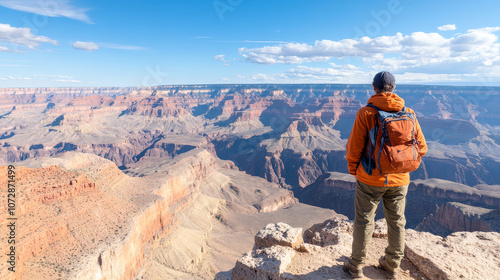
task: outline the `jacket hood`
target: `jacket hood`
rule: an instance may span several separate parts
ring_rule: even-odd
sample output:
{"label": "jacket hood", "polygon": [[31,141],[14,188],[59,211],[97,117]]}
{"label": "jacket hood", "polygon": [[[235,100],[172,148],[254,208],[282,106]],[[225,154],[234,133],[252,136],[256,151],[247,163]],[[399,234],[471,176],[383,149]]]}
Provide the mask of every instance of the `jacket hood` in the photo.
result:
{"label": "jacket hood", "polygon": [[405,104],[405,101],[395,93],[379,93],[374,95],[368,100],[368,104],[372,104],[380,109],[384,111],[400,111],[404,108]]}

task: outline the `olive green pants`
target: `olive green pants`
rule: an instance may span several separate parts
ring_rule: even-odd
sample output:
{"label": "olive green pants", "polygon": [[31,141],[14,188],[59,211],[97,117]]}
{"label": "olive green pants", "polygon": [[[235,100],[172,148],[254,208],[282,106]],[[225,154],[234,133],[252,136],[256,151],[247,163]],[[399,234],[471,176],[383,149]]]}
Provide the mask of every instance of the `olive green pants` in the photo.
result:
{"label": "olive green pants", "polygon": [[355,203],[355,213],[353,237],[352,252],[350,260],[353,266],[358,267],[364,262],[374,229],[374,220],[377,208],[381,199],[383,200],[383,206],[385,218],[388,226],[388,246],[385,251],[386,260],[389,265],[394,268],[398,268],[404,255],[405,237],[405,227],[406,221],[404,213],[406,202],[406,196],[408,189],[408,185],[397,187],[380,187],[368,185],[356,180]]}

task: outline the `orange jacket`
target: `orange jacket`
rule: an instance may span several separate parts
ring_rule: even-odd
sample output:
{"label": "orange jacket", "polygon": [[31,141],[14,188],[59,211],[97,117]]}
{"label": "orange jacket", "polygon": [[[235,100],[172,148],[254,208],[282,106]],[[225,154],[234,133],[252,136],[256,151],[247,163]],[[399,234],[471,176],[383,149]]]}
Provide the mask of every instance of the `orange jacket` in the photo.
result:
{"label": "orange jacket", "polygon": [[[377,112],[374,108],[368,107],[363,107],[357,113],[353,127],[346,146],[347,153],[346,158],[348,162],[348,167],[349,173],[356,176],[356,179],[368,185],[393,187],[407,185],[410,181],[409,173],[403,173],[380,175],[376,172],[373,172],[372,175],[368,175],[360,163],[360,159],[364,148],[366,145],[366,140],[368,133],[375,125],[377,121],[375,117]],[[393,93],[381,93],[373,95],[368,101],[368,105],[370,103],[384,111],[399,111],[403,109],[405,105],[404,99]],[[427,147],[425,139],[415,115],[416,125],[416,130],[415,135],[416,139],[419,143],[421,157],[427,152]],[[407,107],[408,112],[414,113],[415,112]],[[388,176],[387,185],[384,185],[387,176]]]}

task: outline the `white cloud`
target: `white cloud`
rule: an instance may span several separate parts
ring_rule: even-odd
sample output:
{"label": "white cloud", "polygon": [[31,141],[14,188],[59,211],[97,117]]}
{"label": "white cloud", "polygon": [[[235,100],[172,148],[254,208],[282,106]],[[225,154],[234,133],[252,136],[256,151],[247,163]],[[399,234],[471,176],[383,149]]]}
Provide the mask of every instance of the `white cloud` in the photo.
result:
{"label": "white cloud", "polygon": [[290,42],[282,41],[274,41],[256,40],[237,40],[235,41],[217,41],[215,42],[230,43],[254,43],[263,44],[261,43],[268,44],[274,44],[272,43],[279,44],[286,44]]}
{"label": "white cloud", "polygon": [[65,17],[73,19],[82,21],[88,23],[92,23],[92,22],[86,13],[89,9],[79,8],[72,5],[72,1],[66,0],[47,1],[33,0],[0,0],[0,6],[1,6],[15,10],[27,12],[50,17]]}
{"label": "white cloud", "polygon": [[250,79],[260,81],[275,81],[276,79],[275,74],[270,74],[272,75],[266,74],[258,73],[260,74],[257,74],[249,76]]}
{"label": "white cloud", "polygon": [[[281,73],[242,75],[238,75],[238,78],[250,81],[260,81],[282,83],[329,83],[352,84],[369,84],[375,74],[383,68],[376,70],[364,70],[349,64],[345,65],[338,65],[331,63],[329,67],[310,67],[300,65],[294,68],[289,69]],[[500,77],[500,66],[492,72],[494,74],[476,73],[471,74],[465,73],[458,74],[438,73],[405,72],[403,73],[395,74],[396,84],[417,84],[442,83],[447,84],[461,82],[478,83],[493,82],[497,82]]]}
{"label": "white cloud", "polygon": [[97,50],[102,47],[103,48],[113,49],[124,50],[136,51],[145,50],[146,48],[141,46],[129,45],[118,44],[108,43],[100,43],[88,42],[76,41],[78,42],[72,43],[72,46],[76,49],[80,50],[93,51]]}
{"label": "white cloud", "polygon": [[477,81],[480,76],[479,74],[438,74],[420,73],[416,73],[406,72],[402,74],[396,75],[397,83],[425,83],[448,82],[456,82],[465,81],[473,79]]}
{"label": "white cloud", "polygon": [[298,64],[306,62],[324,62],[333,57],[339,58],[348,57],[369,57],[381,53],[395,53],[402,49],[400,42],[403,38],[402,33],[398,33],[394,36],[384,36],[372,39],[368,37],[364,37],[358,40],[352,39],[345,39],[338,41],[324,40],[316,41],[314,45],[310,45],[301,43],[290,43],[251,49],[245,48],[240,48],[239,52],[247,61],[262,64],[274,64],[278,63],[293,64]]}
{"label": "white cloud", "polygon": [[392,57],[399,57],[404,60],[416,60],[420,63],[428,63],[428,58],[438,58],[440,62],[481,59],[490,60],[499,55],[498,37],[493,33],[500,30],[497,26],[492,28],[472,29],[467,32],[456,37],[446,38],[437,33],[431,33],[417,32],[403,36],[400,32],[393,36],[384,36],[373,38],[365,37],[358,39],[345,39],[338,41],[324,40],[316,41],[314,45],[294,43],[282,44],[251,49],[245,48],[239,48],[240,54],[249,62],[264,64],[271,64],[284,63],[284,64],[327,61],[332,58],[362,58],[372,60],[379,60],[386,59],[388,54]]}
{"label": "white cloud", "polygon": [[216,55],[215,57],[214,55],[214,60],[219,61],[223,63],[224,63],[224,65],[228,66],[231,62],[226,60],[225,57],[225,55]]}
{"label": "white cloud", "polygon": [[141,46],[127,45],[118,44],[104,43],[100,43],[99,46],[106,48],[114,49],[127,50],[145,50],[146,48]]}
{"label": "white cloud", "polygon": [[456,30],[456,25],[454,24],[446,24],[448,25],[443,25],[438,27],[438,30],[443,31],[449,31]]}
{"label": "white cloud", "polygon": [[[35,49],[38,46],[43,43],[49,43],[57,46],[57,41],[44,36],[38,36],[33,34],[30,28],[23,28],[13,27],[8,24],[0,24],[0,42],[6,42],[15,44],[25,46],[31,49]],[[12,50],[5,47],[0,47],[0,51],[20,51],[18,50]]]}
{"label": "white cloud", "polygon": [[53,75],[37,74],[33,74],[33,76],[38,77],[47,77],[62,78],[69,79],[73,79],[75,78],[70,76],[64,75]]}
{"label": "white cloud", "polygon": [[261,73],[250,75],[238,75],[239,78],[247,80],[272,82],[293,83],[368,83],[375,73],[367,72],[363,71],[355,66],[349,64],[345,65],[337,65],[331,62],[330,67],[311,67],[299,65],[295,68],[289,69],[282,73],[277,73],[265,74]]}
{"label": "white cloud", "polygon": [[[495,32],[499,31],[500,27],[488,27],[477,29],[470,29],[466,33],[447,38],[437,33],[416,32],[406,35],[399,33],[393,36],[385,36],[373,38],[365,37],[358,39],[345,39],[338,41],[325,40],[317,41],[313,45],[305,44],[282,44],[251,49],[243,48],[239,49],[241,55],[249,62],[261,64],[275,64],[280,63],[284,64],[327,61],[333,58],[344,59],[359,62],[362,68],[369,71],[378,71],[382,69],[396,73],[464,74],[473,73],[481,73],[481,75],[490,76],[494,74],[493,68],[500,65],[500,44]],[[305,68],[296,68],[297,75],[304,75]],[[332,70],[328,70],[327,76],[331,76]],[[321,73],[314,73],[315,77]],[[311,72],[312,68],[307,69]]]}
{"label": "white cloud", "polygon": [[89,51],[94,51],[99,49],[99,46],[96,44],[92,42],[86,42],[78,41],[72,44],[72,45],[75,49]]}
{"label": "white cloud", "polygon": [[9,76],[6,78],[2,78],[2,80],[31,80],[31,78],[29,77],[17,77]]}
{"label": "white cloud", "polygon": [[81,83],[81,81],[72,79],[58,79],[60,80],[56,80],[56,82],[69,83]]}

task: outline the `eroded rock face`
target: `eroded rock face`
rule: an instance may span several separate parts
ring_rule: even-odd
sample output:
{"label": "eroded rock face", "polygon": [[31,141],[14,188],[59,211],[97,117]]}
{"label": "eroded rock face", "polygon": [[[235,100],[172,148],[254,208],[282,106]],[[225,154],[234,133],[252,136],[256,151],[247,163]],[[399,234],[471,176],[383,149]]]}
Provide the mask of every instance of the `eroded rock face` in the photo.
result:
{"label": "eroded rock face", "polygon": [[456,232],[444,238],[423,232],[418,232],[411,230],[407,230],[406,237],[406,245],[405,252],[410,261],[414,264],[431,280],[474,279],[497,279],[500,274],[500,234],[493,232]]}
{"label": "eroded rock face", "polygon": [[341,244],[350,246],[352,243],[352,230],[353,232],[352,224],[348,221],[344,219],[338,218],[333,218],[335,219],[327,220],[322,223],[313,225],[313,226],[305,231],[304,236],[304,242],[320,246],[325,246]]}
{"label": "eroded rock face", "polygon": [[[432,231],[436,234],[447,235],[453,231],[480,230],[486,230],[488,228],[478,222],[466,222],[459,213],[451,209],[457,207],[444,207],[437,214],[437,209],[448,203],[468,204],[487,209],[500,209],[500,195],[495,191],[467,186],[459,183],[437,179],[430,179],[426,180],[415,180],[410,183],[408,193],[405,213],[407,222],[406,228],[414,228],[421,223],[424,219],[428,219],[429,226],[420,228],[425,231],[435,227],[434,222],[438,217],[444,223],[455,223],[447,227],[448,229],[442,232]],[[312,184],[300,191],[297,196],[301,202],[331,209],[354,220],[354,209],[353,205],[356,185],[354,176],[336,172],[327,172],[321,176]],[[483,217],[484,223],[500,224],[500,222],[489,222],[496,219],[492,216],[499,215],[491,213]],[[377,212],[376,219],[383,219],[382,205],[382,201]],[[461,221],[469,223],[466,227]],[[472,214],[468,219],[474,219]],[[432,214],[434,218],[428,218]]]}
{"label": "eroded rock face", "polygon": [[294,249],[299,249],[303,243],[302,234],[302,228],[294,228],[284,223],[277,223],[275,224],[268,224],[265,228],[258,232],[255,238],[255,244],[257,248],[265,248],[270,247],[274,245],[278,245],[290,247]]}
{"label": "eroded rock face", "polygon": [[[134,177],[126,175],[112,162],[92,154],[71,152],[48,158],[39,158],[15,164],[18,208],[16,212],[18,219],[18,241],[21,245],[18,251],[17,274],[7,274],[6,262],[0,263],[0,279],[50,279],[58,275],[64,279],[134,279],[140,270],[149,268],[148,254],[166,244],[167,240],[182,243],[176,236],[193,238],[190,247],[167,247],[169,253],[159,252],[162,256],[181,260],[169,268],[185,270],[202,275],[207,271],[197,271],[204,258],[211,250],[207,245],[207,236],[212,230],[218,214],[232,198],[225,198],[220,193],[227,193],[231,181],[233,188],[243,188],[237,181],[252,182],[262,195],[233,199],[242,210],[259,212],[252,204],[259,204],[271,209],[276,209],[296,202],[291,192],[277,187],[260,178],[253,178],[234,169],[226,169],[218,165],[218,160],[206,150],[193,150],[185,153],[176,160],[155,162],[134,171],[141,176]],[[0,171],[7,175],[7,166],[1,166]],[[197,232],[193,228],[191,218],[196,220]],[[0,223],[4,228],[8,220],[1,219]],[[215,275],[212,267],[206,275]],[[6,185],[8,177],[4,176],[1,181]],[[0,193],[6,196],[6,187]],[[3,235],[0,241],[7,243]],[[190,252],[186,254],[185,248],[190,248]],[[5,254],[6,246],[0,252]],[[264,196],[268,201],[263,204]]]}
{"label": "eroded rock face", "polygon": [[460,203],[450,202],[439,207],[436,212],[423,220],[415,229],[419,231],[427,231],[440,236],[446,236],[454,232],[461,231],[482,231],[487,232],[500,230],[500,211],[486,208],[472,206]]}
{"label": "eroded rock face", "polygon": [[233,280],[265,279],[274,280],[280,280],[284,271],[292,261],[296,251],[289,247],[274,245],[274,246],[262,249],[257,249],[246,253],[237,261],[232,273]]}
{"label": "eroded rock face", "polygon": [[[373,92],[365,85],[181,85],[132,88],[21,88],[1,89],[0,113],[0,160],[17,161],[35,157],[50,156],[70,150],[94,153],[112,160],[120,166],[134,162],[145,156],[175,156],[187,143],[171,142],[167,144],[177,145],[175,154],[163,145],[154,145],[160,136],[156,135],[141,145],[126,144],[130,134],[157,130],[168,133],[201,137],[213,145],[219,157],[234,161],[240,169],[286,187],[302,188],[312,183],[326,171],[347,172],[345,158],[345,145],[357,110],[362,107]],[[472,185],[483,183],[499,184],[500,177],[497,173],[500,163],[491,159],[500,157],[497,125],[499,117],[494,114],[500,94],[483,91],[488,98],[477,103],[478,95],[483,89],[398,86],[398,93],[419,115],[424,133],[432,144],[421,168],[412,174],[413,178],[424,179],[434,177]],[[459,115],[453,108],[464,108]],[[34,116],[35,122],[22,115]],[[190,142],[189,146],[199,146]]]}

